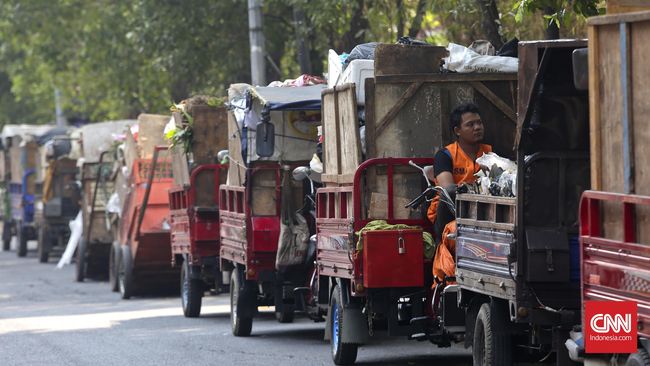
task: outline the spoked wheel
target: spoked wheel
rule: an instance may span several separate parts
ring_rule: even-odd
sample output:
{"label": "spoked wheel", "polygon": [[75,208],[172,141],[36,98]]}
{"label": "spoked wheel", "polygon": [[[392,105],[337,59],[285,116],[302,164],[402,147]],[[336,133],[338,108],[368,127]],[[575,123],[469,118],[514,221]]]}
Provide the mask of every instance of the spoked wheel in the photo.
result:
{"label": "spoked wheel", "polygon": [[191,318],[198,317],[200,314],[202,303],[202,299],[204,292],[203,281],[196,279],[192,279],[190,275],[191,271],[189,260],[186,258],[183,262],[181,270],[181,299],[184,316]]}
{"label": "spoked wheel", "polygon": [[119,292],[118,267],[120,262],[121,252],[121,248],[118,242],[113,242],[109,255],[109,284],[112,292]]}
{"label": "spoked wheel", "polygon": [[11,240],[12,236],[12,225],[11,221],[4,221],[3,225],[2,240],[3,241],[2,246],[3,251],[9,251],[10,249]]}
{"label": "spoked wheel", "polygon": [[508,366],[512,365],[512,341],[509,334],[506,331],[507,320],[495,303],[485,303],[480,306],[475,325],[473,343],[473,366]]}
{"label": "spoked wheel", "polygon": [[79,239],[79,244],[77,248],[76,261],[76,274],[75,278],[77,282],[83,282],[86,276],[86,259],[87,243],[84,237]]}
{"label": "spoked wheel", "polygon": [[342,338],[342,330],[345,325],[343,323],[343,314],[344,310],[341,298],[340,288],[336,286],[333,291],[333,295],[330,303],[331,321],[331,348],[333,360],[336,365],[348,365],[353,364],[356,360],[358,349],[358,344],[343,343]]}
{"label": "spoked wheel", "polygon": [[40,263],[47,263],[49,258],[50,244],[50,239],[46,227],[42,225],[38,232],[38,255]]}
{"label": "spoked wheel", "polygon": [[20,257],[25,257],[27,254],[27,237],[26,228],[22,227],[22,225],[18,225],[17,228],[17,237],[18,241],[17,256]]}
{"label": "spoked wheel", "polygon": [[130,247],[126,245],[122,247],[120,260],[118,268],[118,275],[119,289],[122,299],[128,299],[132,296],[134,292],[133,269],[133,261]]}
{"label": "spoked wheel", "polygon": [[232,272],[231,277],[230,290],[231,320],[232,332],[234,336],[244,337],[251,335],[253,318],[248,314],[244,315],[239,309],[255,306],[249,302],[252,301],[256,301],[254,297],[250,296],[250,291],[244,287],[244,281],[240,276],[239,272],[236,267]]}

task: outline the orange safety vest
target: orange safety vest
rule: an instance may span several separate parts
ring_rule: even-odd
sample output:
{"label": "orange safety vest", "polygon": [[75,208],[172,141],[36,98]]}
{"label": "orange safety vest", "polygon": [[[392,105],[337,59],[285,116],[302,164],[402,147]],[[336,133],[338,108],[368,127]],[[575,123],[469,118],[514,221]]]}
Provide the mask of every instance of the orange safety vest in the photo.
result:
{"label": "orange safety vest", "polygon": [[[470,183],[474,182],[476,179],[474,175],[476,173],[480,170],[480,166],[463,151],[457,141],[445,147],[450,154],[453,166],[452,174],[455,184]],[[427,216],[431,222],[434,222],[437,215],[437,210],[439,197],[437,194],[431,203],[427,212]],[[485,144],[480,144],[476,157],[480,157],[484,154],[492,151],[492,146]]]}

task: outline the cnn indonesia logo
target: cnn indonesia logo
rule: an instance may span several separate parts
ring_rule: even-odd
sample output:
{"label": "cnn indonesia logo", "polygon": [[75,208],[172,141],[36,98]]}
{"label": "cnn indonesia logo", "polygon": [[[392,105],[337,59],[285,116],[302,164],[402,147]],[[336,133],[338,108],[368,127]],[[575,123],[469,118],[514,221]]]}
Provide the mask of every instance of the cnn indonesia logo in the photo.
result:
{"label": "cnn indonesia logo", "polygon": [[585,301],[585,349],[586,353],[633,353],[637,351],[637,303],[630,301]]}

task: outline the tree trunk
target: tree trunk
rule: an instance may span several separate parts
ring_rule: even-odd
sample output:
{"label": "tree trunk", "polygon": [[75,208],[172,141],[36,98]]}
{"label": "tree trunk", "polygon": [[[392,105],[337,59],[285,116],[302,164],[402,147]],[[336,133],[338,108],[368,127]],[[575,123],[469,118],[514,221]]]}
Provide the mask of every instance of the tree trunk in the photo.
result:
{"label": "tree trunk", "polygon": [[497,50],[501,48],[503,44],[503,39],[500,32],[499,15],[496,0],[476,0],[480,10],[482,20],[481,25],[483,32],[487,39]]}
{"label": "tree trunk", "polygon": [[312,74],[312,69],[309,51],[309,40],[305,36],[308,29],[304,12],[299,8],[294,6],[293,10],[293,14],[297,48],[297,54],[298,62],[300,66],[301,74]]}
{"label": "tree trunk", "polygon": [[369,23],[365,15],[365,0],[356,0],[356,4],[353,10],[354,12],[350,22],[350,27],[343,37],[343,45],[344,51],[349,52],[357,45],[365,42],[365,36],[369,27]]}
{"label": "tree trunk", "polygon": [[412,38],[416,38],[420,31],[424,15],[426,11],[425,7],[426,5],[426,0],[419,0],[417,6],[416,11],[416,15],[411,25],[408,36]]}
{"label": "tree trunk", "polygon": [[404,36],[404,32],[405,26],[404,17],[403,0],[397,0],[396,4],[397,10],[397,18],[398,22],[397,31],[397,37],[398,39]]}
{"label": "tree trunk", "polygon": [[[558,39],[560,38],[560,34],[559,29],[556,23],[552,21],[547,25],[546,32],[546,39],[550,40],[554,39]],[[544,14],[547,15],[551,15],[557,12],[556,11],[556,10],[550,7],[545,7],[544,10]]]}

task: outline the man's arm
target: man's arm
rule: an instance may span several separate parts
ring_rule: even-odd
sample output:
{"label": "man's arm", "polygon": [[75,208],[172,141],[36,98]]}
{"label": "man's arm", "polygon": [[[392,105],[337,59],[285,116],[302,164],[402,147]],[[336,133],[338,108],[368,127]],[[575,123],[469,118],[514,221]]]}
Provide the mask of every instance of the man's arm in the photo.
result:
{"label": "man's arm", "polygon": [[451,157],[446,149],[442,149],[436,154],[434,162],[434,172],[436,180],[436,185],[440,186],[448,190],[452,186],[456,186],[452,175],[453,163]]}

